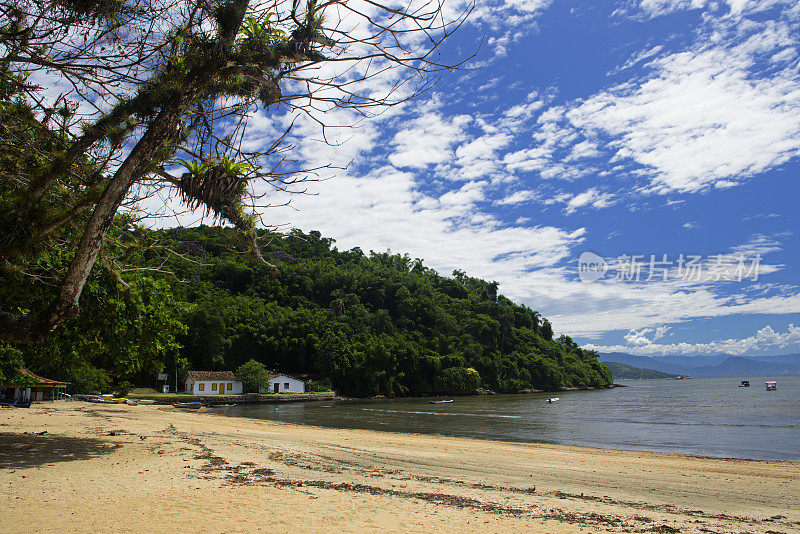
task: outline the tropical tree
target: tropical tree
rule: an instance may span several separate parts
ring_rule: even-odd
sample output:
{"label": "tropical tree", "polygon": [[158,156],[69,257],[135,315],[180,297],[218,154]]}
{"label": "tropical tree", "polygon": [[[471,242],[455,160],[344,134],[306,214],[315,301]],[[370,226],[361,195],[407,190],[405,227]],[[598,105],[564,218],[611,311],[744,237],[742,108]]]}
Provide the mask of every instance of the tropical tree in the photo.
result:
{"label": "tropical tree", "polygon": [[[27,279],[37,296],[34,303],[0,301],[0,340],[35,343],[79,312],[80,296],[98,258],[111,270],[125,262],[127,247],[115,258],[106,253],[107,236],[121,210],[149,217],[174,201],[235,225],[247,240],[253,254],[263,262],[254,230],[261,223],[258,209],[270,201],[254,193],[269,189],[294,192],[312,169],[282,168],[287,130],[279,127],[287,113],[306,116],[326,130],[325,112],[345,109],[367,116],[404,101],[425,90],[444,66],[439,57],[440,43],[463,21],[467,11],[447,19],[441,2],[429,0],[384,4],[370,0],[278,0],[256,3],[247,0],[11,0],[0,4],[0,165],[0,253],[3,281]],[[245,142],[248,124],[255,116],[274,120],[274,138],[256,148]],[[41,261],[56,248],[61,251],[60,262]]]}
{"label": "tropical tree", "polygon": [[237,368],[235,375],[243,384],[245,392],[258,392],[261,387],[265,388],[269,386],[269,373],[263,364],[253,359],[251,359]]}

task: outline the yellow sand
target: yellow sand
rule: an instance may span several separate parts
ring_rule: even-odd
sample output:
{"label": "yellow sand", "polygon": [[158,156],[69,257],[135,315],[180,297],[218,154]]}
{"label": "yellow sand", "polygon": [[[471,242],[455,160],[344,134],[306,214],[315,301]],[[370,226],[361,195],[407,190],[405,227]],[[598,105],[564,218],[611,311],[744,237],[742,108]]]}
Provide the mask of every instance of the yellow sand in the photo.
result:
{"label": "yellow sand", "polygon": [[[161,406],[96,405],[80,402],[60,402],[23,409],[0,409],[0,532],[483,532],[800,532],[800,463],[732,460],[559,446],[523,444],[353,430],[337,430],[228,417]],[[46,430],[44,435],[23,434]]]}

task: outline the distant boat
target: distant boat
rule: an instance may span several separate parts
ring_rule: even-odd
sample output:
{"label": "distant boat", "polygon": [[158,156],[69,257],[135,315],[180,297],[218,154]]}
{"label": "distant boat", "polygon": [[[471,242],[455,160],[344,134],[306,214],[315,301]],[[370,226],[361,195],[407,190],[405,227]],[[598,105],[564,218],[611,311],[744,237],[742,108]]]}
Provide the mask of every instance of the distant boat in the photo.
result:
{"label": "distant boat", "polygon": [[215,408],[232,407],[236,406],[236,404],[212,404],[208,406],[211,408]]}
{"label": "distant boat", "polygon": [[769,381],[765,382],[766,391],[773,391],[777,390],[777,382],[775,381]]}
{"label": "distant boat", "polygon": [[452,403],[455,401],[451,400],[432,400],[428,402],[431,404],[443,404]]}
{"label": "distant boat", "polygon": [[750,384],[748,380],[742,380],[740,385],[737,387],[750,387]]}
{"label": "distant boat", "polygon": [[203,403],[199,402],[195,401],[196,402],[180,403],[175,403],[173,406],[180,408],[197,409],[201,407]]}
{"label": "distant boat", "polygon": [[561,399],[559,398],[551,398],[547,400],[547,403],[555,403],[559,401]]}

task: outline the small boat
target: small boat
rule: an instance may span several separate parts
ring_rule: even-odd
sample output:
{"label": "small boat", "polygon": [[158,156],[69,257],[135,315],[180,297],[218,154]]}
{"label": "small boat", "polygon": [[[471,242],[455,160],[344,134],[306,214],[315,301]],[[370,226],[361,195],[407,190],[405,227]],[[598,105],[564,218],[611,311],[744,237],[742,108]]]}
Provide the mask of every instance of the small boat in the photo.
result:
{"label": "small boat", "polygon": [[451,400],[432,400],[428,402],[431,404],[445,404],[452,403],[455,401]]}
{"label": "small boat", "polygon": [[135,399],[127,399],[126,402],[126,404],[131,405],[138,405],[139,403],[139,401]]}
{"label": "small boat", "polygon": [[232,407],[236,406],[236,404],[212,404],[208,406],[211,408],[217,408]]}
{"label": "small boat", "polygon": [[128,398],[123,397],[121,398],[112,398],[111,400],[113,403],[122,404],[126,403],[127,399]]}
{"label": "small boat", "polygon": [[0,402],[0,406],[8,407],[23,408],[28,408],[32,405],[30,401],[29,401],[24,402],[10,403]]}
{"label": "small boat", "polygon": [[742,380],[739,386],[737,387],[750,387],[750,384],[748,380]]}
{"label": "small boat", "polygon": [[106,400],[103,396],[95,395],[89,395],[85,397],[86,402],[97,403],[112,403],[112,401],[108,400]]}
{"label": "small boat", "polygon": [[197,409],[201,407],[203,403],[199,402],[195,401],[196,402],[180,403],[176,403],[172,405],[179,408]]}
{"label": "small boat", "polygon": [[155,404],[156,401],[151,399],[138,399],[135,401],[139,404]]}
{"label": "small boat", "polygon": [[777,382],[775,381],[769,381],[765,382],[765,387],[767,391],[773,391],[777,390]]}
{"label": "small boat", "polygon": [[561,399],[559,398],[549,398],[547,401],[547,403],[555,403],[559,401]]}

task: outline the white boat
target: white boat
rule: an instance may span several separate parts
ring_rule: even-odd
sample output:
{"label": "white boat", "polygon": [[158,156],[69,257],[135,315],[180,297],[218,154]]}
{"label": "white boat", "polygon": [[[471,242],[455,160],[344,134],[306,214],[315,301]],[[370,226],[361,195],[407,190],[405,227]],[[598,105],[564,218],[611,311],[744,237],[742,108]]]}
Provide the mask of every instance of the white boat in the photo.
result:
{"label": "white boat", "polygon": [[455,401],[451,400],[432,400],[428,402],[431,404],[443,404],[452,403]]}
{"label": "white boat", "polygon": [[775,381],[769,381],[765,382],[765,387],[767,391],[773,391],[777,390],[777,382]]}
{"label": "white boat", "polygon": [[547,400],[547,403],[554,403],[559,401],[561,399],[559,398],[551,398]]}

